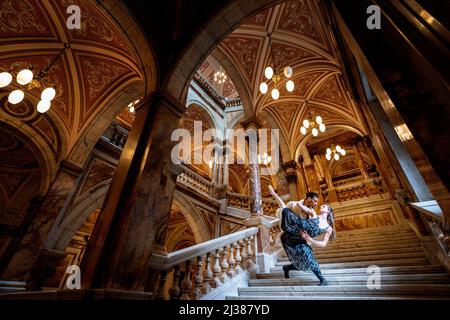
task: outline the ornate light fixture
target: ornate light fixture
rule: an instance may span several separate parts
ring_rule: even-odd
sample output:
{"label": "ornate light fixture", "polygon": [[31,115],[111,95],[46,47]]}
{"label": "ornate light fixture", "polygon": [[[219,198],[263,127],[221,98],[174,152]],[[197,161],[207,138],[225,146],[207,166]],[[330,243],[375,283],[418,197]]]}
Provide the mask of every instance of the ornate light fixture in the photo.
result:
{"label": "ornate light fixture", "polygon": [[258,164],[260,165],[262,164],[266,166],[269,164],[270,164],[271,160],[272,160],[271,156],[269,156],[266,152],[261,156],[262,155],[258,155]]}
{"label": "ornate light fixture", "polygon": [[308,118],[303,120],[303,125],[300,129],[300,132],[305,136],[309,128],[311,129],[311,132],[314,137],[318,136],[319,132],[324,132],[326,129],[326,127],[321,116],[317,115],[314,119],[314,117],[311,112],[308,116]]}
{"label": "ornate light fixture", "polygon": [[346,151],[341,146],[337,145],[335,146],[333,145],[326,149],[326,154],[325,156],[327,160],[331,160],[333,157],[336,161],[340,159],[340,156],[344,156],[346,155]]}
{"label": "ornate light fixture", "polygon": [[[23,89],[29,91],[35,88],[44,89],[41,93],[41,99],[37,105],[37,111],[41,113],[47,112],[50,108],[51,102],[56,96],[56,90],[48,82],[47,77],[53,66],[57,60],[64,52],[67,48],[71,48],[69,44],[65,43],[64,47],[56,57],[52,60],[48,66],[40,71],[35,78],[31,68],[19,71],[16,76],[16,83],[22,86],[27,86]],[[12,104],[19,104],[24,98],[25,94],[22,89],[16,89],[9,93],[8,98],[8,102]],[[13,73],[5,71],[0,73],[0,88],[8,86],[13,81]]]}
{"label": "ornate light fixture", "polygon": [[[272,81],[274,87],[271,91],[271,97],[275,100],[279,99],[280,93],[277,87],[277,83],[281,81],[284,74],[285,79],[290,79],[293,74],[293,70],[290,66],[286,66],[283,70],[283,74],[279,73],[277,68],[275,64],[275,60],[272,48],[271,38],[271,34],[268,32],[267,37],[268,37],[272,60],[271,65],[266,67],[264,71],[265,78]],[[259,87],[261,93],[265,94],[269,91],[269,86],[266,82],[262,82]],[[292,80],[288,80],[286,83],[286,89],[288,92],[292,92],[296,86]]]}
{"label": "ornate light fixture", "polygon": [[220,67],[219,71],[216,71],[214,75],[214,81],[217,82],[219,83],[217,84],[221,84],[225,82],[227,78],[227,76],[222,69],[222,67]]}
{"label": "ornate light fixture", "polygon": [[130,102],[128,105],[129,111],[130,113],[134,114],[135,110],[135,106],[138,102],[139,104],[140,99],[135,100],[134,102]]}

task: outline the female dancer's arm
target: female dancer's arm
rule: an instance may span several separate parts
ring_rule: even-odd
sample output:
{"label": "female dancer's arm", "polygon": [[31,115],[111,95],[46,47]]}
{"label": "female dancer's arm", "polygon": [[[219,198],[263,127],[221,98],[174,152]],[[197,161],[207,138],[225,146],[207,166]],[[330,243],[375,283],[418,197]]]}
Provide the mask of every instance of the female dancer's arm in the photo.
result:
{"label": "female dancer's arm", "polygon": [[327,244],[329,240],[329,238],[332,232],[332,228],[330,226],[324,236],[323,240],[319,241],[312,238],[310,235],[303,231],[300,232],[301,237],[310,243],[317,246],[321,247],[325,247]]}

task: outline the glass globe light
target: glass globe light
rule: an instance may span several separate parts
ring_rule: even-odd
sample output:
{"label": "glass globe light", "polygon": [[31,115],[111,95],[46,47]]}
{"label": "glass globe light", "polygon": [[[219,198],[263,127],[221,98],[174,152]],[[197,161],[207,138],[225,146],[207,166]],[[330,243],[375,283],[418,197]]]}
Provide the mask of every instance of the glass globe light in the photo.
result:
{"label": "glass globe light", "polygon": [[270,163],[272,159],[271,156],[268,156],[267,161],[268,159],[269,164]]}
{"label": "glass globe light", "polygon": [[286,82],[286,88],[288,92],[292,92],[294,90],[295,86],[294,82],[291,80],[290,80]]}
{"label": "glass globe light", "polygon": [[304,136],[306,134],[307,130],[303,125],[300,130],[300,131]]}
{"label": "glass globe light", "polygon": [[263,158],[267,158],[268,156],[269,155],[265,152],[263,155]]}
{"label": "glass globe light", "polygon": [[56,94],[56,92],[54,88],[50,87],[43,90],[43,92],[41,94],[41,99],[45,101],[49,101],[53,100]]}
{"label": "glass globe light", "polygon": [[261,93],[264,94],[266,94],[268,90],[268,85],[264,82],[261,83],[259,88]]}
{"label": "glass globe light", "polygon": [[18,73],[16,78],[17,82],[21,85],[25,85],[31,82],[33,78],[33,73],[31,70],[27,69],[23,69]]}
{"label": "glass globe light", "polygon": [[344,156],[346,155],[346,151],[343,149],[341,149],[341,155]]}
{"label": "glass globe light", "polygon": [[268,164],[268,160],[266,159],[265,158],[263,162],[265,166],[266,165]]}
{"label": "glass globe light", "polygon": [[326,150],[326,154],[331,154],[332,152],[330,148],[327,148]]}
{"label": "glass globe light", "polygon": [[133,106],[131,106],[129,110],[132,114],[133,113],[135,112],[135,107]]}
{"label": "glass globe light", "polygon": [[322,124],[322,120],[323,121],[321,116],[317,116],[316,119],[317,124],[320,124],[318,125]]}
{"label": "glass globe light", "polygon": [[132,102],[128,104],[129,109],[133,104],[133,102]]}
{"label": "glass globe light", "polygon": [[39,113],[43,113],[47,112],[50,108],[51,102],[46,100],[41,100],[37,105],[37,110]]}
{"label": "glass globe light", "polygon": [[284,74],[286,78],[291,78],[293,74],[293,70],[290,66],[286,66],[284,69]]}
{"label": "glass globe light", "polygon": [[273,77],[273,73],[274,73],[272,68],[270,67],[266,67],[266,68],[264,72],[265,76],[268,80],[272,78]]}
{"label": "glass globe light", "polygon": [[331,160],[331,154],[327,153],[325,156],[327,160]]}
{"label": "glass globe light", "polygon": [[12,75],[8,72],[4,72],[0,73],[0,88],[4,87],[10,84],[12,80]]}
{"label": "glass globe light", "polygon": [[275,90],[274,88],[271,92],[271,95],[274,100],[277,100],[279,97],[279,90],[275,88]]}
{"label": "glass globe light", "polygon": [[306,128],[309,128],[310,123],[309,122],[306,118],[303,122],[303,126]]}
{"label": "glass globe light", "polygon": [[24,93],[23,91],[18,89],[11,92],[8,97],[8,102],[12,104],[16,104],[21,102],[22,101],[24,97]]}
{"label": "glass globe light", "polygon": [[317,128],[313,128],[312,130],[312,134],[314,137],[318,136],[318,132]]}
{"label": "glass globe light", "polygon": [[336,161],[340,159],[339,154],[335,153],[337,154],[334,154],[334,158]]}
{"label": "glass globe light", "polygon": [[326,127],[322,122],[319,126],[319,130],[322,132],[324,132],[326,129]]}
{"label": "glass globe light", "polygon": [[336,147],[336,151],[339,152],[341,152],[341,148],[338,144]]}

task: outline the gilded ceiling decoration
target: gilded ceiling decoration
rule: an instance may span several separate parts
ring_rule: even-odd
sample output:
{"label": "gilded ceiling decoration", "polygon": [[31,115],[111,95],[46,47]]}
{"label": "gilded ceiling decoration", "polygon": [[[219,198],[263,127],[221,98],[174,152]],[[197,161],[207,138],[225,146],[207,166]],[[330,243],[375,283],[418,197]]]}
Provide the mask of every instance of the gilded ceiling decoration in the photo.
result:
{"label": "gilded ceiling decoration", "polygon": [[[125,35],[105,12],[87,0],[48,0],[44,1],[24,0],[5,0],[0,2],[0,70],[17,70],[31,65],[35,74],[47,66],[60,51],[64,43],[68,43],[72,46],[58,59],[48,75],[49,82],[55,85],[57,94],[48,113],[50,118],[46,120],[42,119],[31,124],[34,130],[45,136],[52,149],[58,149],[56,136],[60,136],[67,144],[68,153],[79,137],[91,123],[94,117],[103,109],[123,90],[143,79],[138,70],[137,56]],[[79,5],[82,14],[81,29],[69,30],[66,25],[69,16],[66,12],[69,5]],[[40,90],[33,89],[28,96],[33,106],[39,100]],[[17,105],[16,112],[25,112],[23,107],[24,102]],[[8,92],[4,90],[0,92],[0,99]],[[34,116],[39,116],[34,110]]]}

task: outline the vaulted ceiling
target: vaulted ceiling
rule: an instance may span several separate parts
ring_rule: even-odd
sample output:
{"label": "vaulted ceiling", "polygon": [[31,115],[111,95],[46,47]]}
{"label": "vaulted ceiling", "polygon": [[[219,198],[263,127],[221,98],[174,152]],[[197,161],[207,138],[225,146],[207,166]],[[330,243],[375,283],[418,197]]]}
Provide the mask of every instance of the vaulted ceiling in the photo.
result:
{"label": "vaulted ceiling", "polygon": [[[266,127],[281,129],[280,140],[287,146],[283,161],[287,161],[296,157],[301,147],[312,135],[303,136],[299,131],[303,121],[309,113],[320,114],[328,128],[340,128],[362,134],[365,130],[358,107],[352,99],[343,75],[343,67],[340,62],[339,52],[327,21],[321,12],[320,1],[295,0],[279,4],[249,18],[223,41],[219,46],[217,55],[225,57],[230,63],[227,71],[233,75],[234,84],[241,97],[248,96],[243,101],[250,102],[253,115]],[[293,79],[296,89],[290,93],[285,90],[285,81],[279,82],[280,98],[275,101],[269,95],[273,85],[269,85],[269,92],[263,96],[259,90],[259,85],[264,79],[264,70],[271,62],[273,52],[276,67],[282,70],[287,65],[293,68]],[[271,35],[272,46],[269,45],[268,31]]]}
{"label": "vaulted ceiling", "polygon": [[[42,137],[54,152],[57,161],[74,146],[76,142],[91,124],[94,118],[116,98],[120,93],[134,84],[144,82],[140,71],[138,55],[126,35],[102,8],[87,0],[48,0],[44,1],[24,0],[5,0],[0,2],[0,70],[18,71],[26,67],[31,67],[35,75],[52,61],[62,49],[64,43],[69,43],[71,47],[58,59],[48,75],[49,82],[56,86],[57,94],[48,113],[44,115],[38,114],[35,107],[40,98],[40,90],[35,89],[25,93],[26,99],[15,106],[8,103],[6,97],[17,85],[12,84],[0,90],[0,112],[3,120],[14,123],[20,120],[28,126],[33,133]],[[77,5],[81,8],[82,20],[81,30],[69,30],[66,23],[70,15],[65,12],[70,5]]]}

